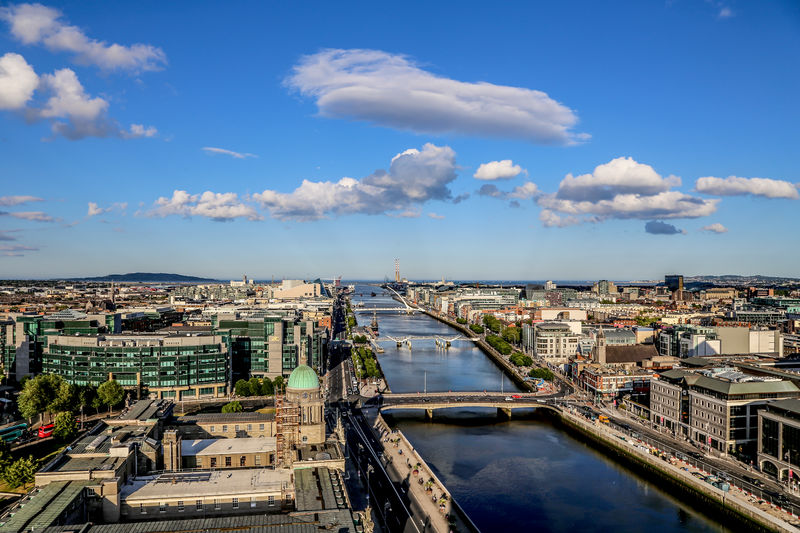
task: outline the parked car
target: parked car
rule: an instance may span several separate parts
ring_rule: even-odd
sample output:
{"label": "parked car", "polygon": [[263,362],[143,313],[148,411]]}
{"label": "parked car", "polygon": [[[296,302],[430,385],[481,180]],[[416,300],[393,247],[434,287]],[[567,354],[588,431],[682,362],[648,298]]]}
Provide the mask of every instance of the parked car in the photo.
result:
{"label": "parked car", "polygon": [[743,476],[743,480],[746,482],[751,484],[757,487],[763,487],[764,483],[759,479],[753,477],[747,476]]}

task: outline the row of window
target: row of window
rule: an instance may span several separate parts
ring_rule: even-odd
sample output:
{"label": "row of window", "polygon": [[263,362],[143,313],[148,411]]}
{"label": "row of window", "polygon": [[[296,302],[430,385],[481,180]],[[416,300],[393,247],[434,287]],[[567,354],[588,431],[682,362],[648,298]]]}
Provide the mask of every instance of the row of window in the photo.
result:
{"label": "row of window", "polygon": [[[195,502],[195,511],[204,511],[206,508],[204,501],[198,498]],[[222,510],[222,502],[218,499],[214,498],[212,504],[214,510]],[[178,500],[176,506],[178,512],[185,512],[185,501]],[[240,509],[240,503],[239,498],[232,498],[231,505],[232,509]],[[159,512],[165,513],[169,507],[169,504],[165,502],[159,502]],[[140,514],[147,514],[147,506],[142,502],[139,506]],[[276,502],[274,496],[270,495],[267,501],[268,506],[274,506]],[[257,499],[254,497],[250,497],[250,507],[253,508],[257,507]]]}

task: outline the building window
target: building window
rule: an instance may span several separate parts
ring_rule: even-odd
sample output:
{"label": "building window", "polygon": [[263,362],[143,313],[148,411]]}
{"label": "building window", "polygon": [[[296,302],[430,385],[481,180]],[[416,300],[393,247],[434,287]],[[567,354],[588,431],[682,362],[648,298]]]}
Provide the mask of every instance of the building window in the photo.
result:
{"label": "building window", "polygon": [[240,459],[240,467],[242,467],[246,466],[246,456],[241,456]]}
{"label": "building window", "polygon": [[199,499],[197,500],[196,501],[196,510],[199,511],[203,511],[204,509],[203,501]]}
{"label": "building window", "polygon": [[222,431],[223,433],[227,433],[228,429],[228,426],[227,425],[223,425],[222,427]]}
{"label": "building window", "polygon": [[256,506],[256,499],[255,497],[251,497],[250,500],[250,506],[251,508],[255,508]]}
{"label": "building window", "polygon": [[248,432],[252,431],[252,424],[247,424],[247,430]]}
{"label": "building window", "polygon": [[265,429],[265,425],[263,424],[259,424],[259,430],[263,431]]}
{"label": "building window", "polygon": [[232,508],[234,509],[238,509],[239,507],[239,502],[238,498],[233,498],[232,501]]}
{"label": "building window", "polygon": [[219,500],[215,498],[213,501],[214,507],[215,510],[219,510],[221,509],[221,505]]}
{"label": "building window", "polygon": [[240,429],[239,425],[235,425],[235,432],[237,432],[238,433]]}
{"label": "building window", "polygon": [[261,466],[261,456],[257,454],[257,455],[254,456],[254,462],[255,466]]}
{"label": "building window", "polygon": [[217,458],[215,457],[211,457],[210,460],[210,468],[215,468],[217,465]]}
{"label": "building window", "polygon": [[164,513],[162,512],[166,512],[166,507],[167,507],[166,503],[162,502],[160,502],[159,505],[159,512]]}
{"label": "building window", "polygon": [[268,505],[270,506],[274,506],[275,504],[275,498],[273,495],[269,495],[271,496],[268,496]]}
{"label": "building window", "polygon": [[225,459],[225,466],[227,467],[231,467],[232,465],[232,460],[230,456],[226,456]]}
{"label": "building window", "polygon": [[183,512],[184,510],[184,502],[182,501],[178,501],[177,503],[177,507],[179,512]]}
{"label": "building window", "polygon": [[211,433],[215,432],[215,426],[211,425],[213,426],[210,426],[210,431]]}
{"label": "building window", "polygon": [[143,503],[140,503],[140,513],[143,514],[147,514],[145,506]]}

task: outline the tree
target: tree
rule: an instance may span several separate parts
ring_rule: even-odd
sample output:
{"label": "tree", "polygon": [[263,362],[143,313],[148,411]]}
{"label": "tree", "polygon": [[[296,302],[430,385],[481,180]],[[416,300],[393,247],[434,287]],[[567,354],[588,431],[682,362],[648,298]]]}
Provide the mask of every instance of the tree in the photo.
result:
{"label": "tree", "polygon": [[261,384],[260,380],[256,377],[251,377],[248,383],[250,391],[250,396],[259,396],[261,389]]}
{"label": "tree", "polygon": [[97,389],[90,384],[80,387],[78,394],[78,404],[80,409],[81,417],[83,417],[84,413],[84,409],[88,407],[94,407],[94,403],[98,400]]}
{"label": "tree", "polygon": [[275,390],[278,391],[283,390],[285,386],[285,381],[283,376],[278,376],[273,379],[273,385]]}
{"label": "tree", "polygon": [[519,344],[521,337],[521,328],[517,327],[509,327],[503,329],[502,337],[506,342],[514,344]]}
{"label": "tree", "polygon": [[248,381],[243,379],[239,379],[234,386],[234,391],[237,396],[245,397],[250,396],[251,392],[250,385]]}
{"label": "tree", "polygon": [[539,378],[543,379],[547,381],[552,381],[555,377],[552,371],[548,369],[544,368],[534,368],[529,372],[529,376],[533,378]]}
{"label": "tree", "polygon": [[469,326],[472,331],[477,334],[481,334],[484,332],[484,328],[480,325],[476,324],[473,324]]}
{"label": "tree", "polygon": [[238,401],[233,401],[228,403],[223,406],[221,412],[224,413],[233,413],[242,412],[243,408],[242,404]]}
{"label": "tree", "polygon": [[112,379],[98,386],[97,392],[98,396],[104,405],[108,405],[110,414],[113,406],[118,404],[124,399],[124,390],[120,384],[115,380]]}
{"label": "tree", "polygon": [[13,488],[33,482],[38,464],[31,454],[26,458],[21,458],[9,465],[3,473],[3,477],[9,487]]}
{"label": "tree", "polygon": [[55,397],[48,407],[48,411],[55,412],[75,411],[79,406],[78,387],[63,381],[60,384]]}
{"label": "tree", "polygon": [[62,385],[66,383],[61,376],[50,374],[40,374],[34,378],[27,380],[18,398],[18,408],[24,417],[31,419],[46,412],[52,412],[53,407],[58,407],[58,403],[59,393],[62,389]]}
{"label": "tree", "polygon": [[263,377],[261,385],[261,396],[272,396],[274,393],[274,386],[272,382],[268,377]]}
{"label": "tree", "polygon": [[72,439],[77,432],[77,422],[74,416],[71,412],[67,411],[58,413],[55,417],[54,424],[53,435],[57,438],[67,441]]}

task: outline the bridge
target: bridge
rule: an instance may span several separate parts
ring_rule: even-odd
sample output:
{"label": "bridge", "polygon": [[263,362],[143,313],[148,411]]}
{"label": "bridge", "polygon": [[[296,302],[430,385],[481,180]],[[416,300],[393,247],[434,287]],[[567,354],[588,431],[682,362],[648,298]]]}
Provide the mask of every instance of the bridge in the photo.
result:
{"label": "bridge", "polygon": [[386,335],[388,336],[376,338],[374,342],[384,342],[393,341],[400,347],[405,344],[411,349],[412,345],[412,341],[416,341],[433,340],[437,347],[445,348],[449,348],[454,341],[463,341],[478,342],[479,338],[471,338],[460,335],[450,337],[440,336],[415,336],[395,337]]}
{"label": "bridge", "polygon": [[481,391],[479,392],[445,392],[417,393],[384,393],[378,400],[379,410],[384,411],[402,409],[410,409],[425,410],[427,418],[432,418],[434,409],[476,407],[497,409],[498,415],[510,418],[512,409],[531,408],[545,408],[553,410],[559,410],[551,404],[551,400],[560,396],[559,394],[547,395],[532,393],[512,392],[506,393],[494,391]]}
{"label": "bridge", "polygon": [[420,310],[409,306],[405,307],[401,307],[357,307],[353,308],[353,313],[364,312],[394,312],[413,313]]}

